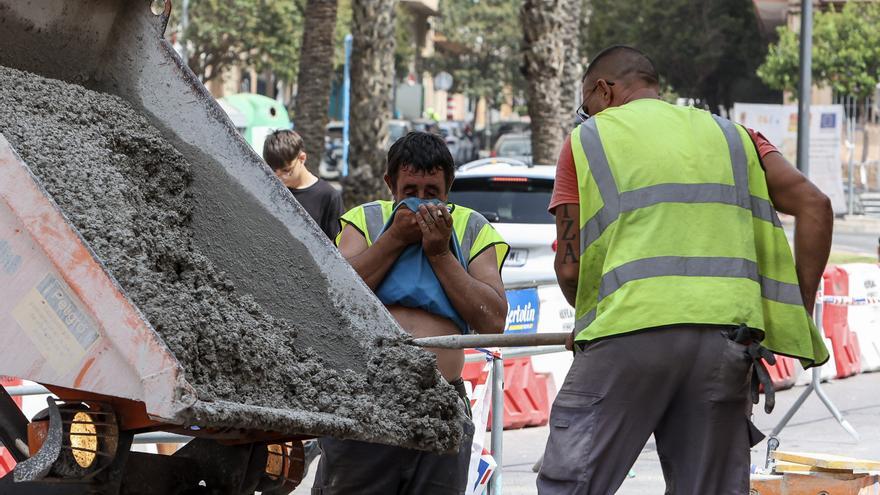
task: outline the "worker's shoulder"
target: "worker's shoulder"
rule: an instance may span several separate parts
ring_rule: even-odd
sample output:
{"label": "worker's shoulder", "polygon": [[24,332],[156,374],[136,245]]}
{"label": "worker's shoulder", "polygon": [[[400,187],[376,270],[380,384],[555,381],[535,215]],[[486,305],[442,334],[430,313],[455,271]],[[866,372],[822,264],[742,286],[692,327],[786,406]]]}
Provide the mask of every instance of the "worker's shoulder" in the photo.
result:
{"label": "worker's shoulder", "polygon": [[457,217],[462,219],[466,219],[467,225],[478,229],[477,232],[487,225],[493,230],[491,223],[483,214],[473,209],[461,205],[449,203],[452,207],[452,213],[454,218]]}
{"label": "worker's shoulder", "polygon": [[393,201],[387,200],[375,200],[369,202],[363,203],[352,208],[347,211],[346,214],[360,212],[368,208],[379,208],[383,210],[391,210],[393,207]]}

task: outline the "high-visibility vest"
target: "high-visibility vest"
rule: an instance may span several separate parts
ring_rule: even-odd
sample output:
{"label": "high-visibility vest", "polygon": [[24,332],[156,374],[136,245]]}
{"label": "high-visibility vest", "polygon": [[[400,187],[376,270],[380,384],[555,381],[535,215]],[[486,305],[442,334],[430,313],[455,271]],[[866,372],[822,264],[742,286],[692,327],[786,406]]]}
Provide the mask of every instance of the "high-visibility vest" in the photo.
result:
{"label": "high-visibility vest", "polygon": [[[468,264],[485,250],[491,248],[495,248],[498,269],[501,269],[509,251],[509,246],[483,215],[471,209],[450,203],[453,228],[458,239],[464,259]],[[347,225],[351,225],[365,237],[368,247],[377,240],[394,209],[394,201],[379,200],[358,206],[345,213],[340,219],[343,228]],[[336,239],[337,246],[341,236],[341,230]]]}
{"label": "high-visibility vest", "polygon": [[769,196],[764,170],[747,130],[729,121],[696,108],[676,106],[654,99],[641,99],[602,111],[575,129],[570,136],[580,193],[580,259],[575,328],[577,341],[588,341],[634,331],[687,324],[714,325],[745,325],[764,334],[762,345],[779,354],[800,358],[806,367],[824,363],[829,356],[819,332],[803,305],[794,262],[783,228]]}

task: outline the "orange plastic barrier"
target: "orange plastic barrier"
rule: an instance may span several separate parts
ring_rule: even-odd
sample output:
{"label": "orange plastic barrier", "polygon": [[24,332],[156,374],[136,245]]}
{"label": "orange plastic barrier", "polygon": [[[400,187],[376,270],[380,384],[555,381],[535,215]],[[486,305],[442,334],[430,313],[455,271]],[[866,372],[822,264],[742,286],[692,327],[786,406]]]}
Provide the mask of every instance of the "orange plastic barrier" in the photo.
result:
{"label": "orange plastic barrier", "polygon": [[[517,429],[529,426],[542,426],[548,423],[551,403],[552,399],[548,387],[553,386],[552,379],[545,374],[536,373],[532,366],[530,357],[504,359],[504,391],[505,395],[504,414],[504,429]],[[465,363],[462,375],[463,379],[475,384],[482,372],[483,362]],[[491,418],[488,425],[491,430]]]}
{"label": "orange plastic barrier", "polygon": [[[836,366],[836,378],[843,378],[857,374],[861,371],[861,355],[857,334],[850,330],[849,326],[846,306],[830,305],[823,305],[823,324],[825,336],[831,340]],[[834,296],[849,296],[849,276],[845,270],[835,265],[829,265],[823,274],[823,286],[825,295]]]}
{"label": "orange plastic barrier", "polygon": [[763,361],[776,391],[788,389],[795,385],[798,371],[795,359],[785,356],[776,355],[776,365],[771,365],[765,361]]}

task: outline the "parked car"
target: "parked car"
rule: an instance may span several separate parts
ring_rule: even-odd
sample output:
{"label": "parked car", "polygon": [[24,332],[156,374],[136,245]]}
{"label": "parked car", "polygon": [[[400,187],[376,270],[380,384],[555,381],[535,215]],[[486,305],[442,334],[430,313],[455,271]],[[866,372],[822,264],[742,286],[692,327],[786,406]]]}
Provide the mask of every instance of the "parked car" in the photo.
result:
{"label": "parked car", "polygon": [[460,121],[445,121],[438,124],[441,134],[444,138],[450,150],[456,165],[461,165],[475,159],[476,150],[475,144],[467,134],[467,123]]}
{"label": "parked car", "polygon": [[386,150],[390,149],[391,145],[406,134],[413,130],[413,126],[409,121],[403,120],[395,120],[397,119],[389,121],[388,128],[389,134],[388,141],[386,145]]}
{"label": "parked car", "polygon": [[[555,218],[547,211],[555,178],[555,166],[531,165],[518,160],[506,158],[487,158],[466,164],[459,168],[449,196],[450,202],[471,208],[482,213],[510,245],[511,249],[502,271],[502,278],[506,289],[510,307],[506,332],[570,332],[574,324],[574,310],[566,301],[558,285],[553,264],[556,250]],[[552,373],[557,389],[561,386],[571,361],[570,353],[532,357],[535,371]]]}
{"label": "parked car", "polygon": [[531,163],[532,157],[531,134],[506,134],[497,140],[491,154],[492,157],[503,157],[515,159],[527,163]]}
{"label": "parked car", "polygon": [[412,121],[412,126],[414,131],[428,132],[440,134],[440,130],[437,121],[430,119],[417,119]]}
{"label": "parked car", "polygon": [[521,134],[530,132],[530,122],[517,120],[515,121],[502,121],[491,124],[488,130],[483,128],[480,142],[481,144],[481,149],[485,149],[490,150],[494,148],[495,144],[500,137],[506,134]]}

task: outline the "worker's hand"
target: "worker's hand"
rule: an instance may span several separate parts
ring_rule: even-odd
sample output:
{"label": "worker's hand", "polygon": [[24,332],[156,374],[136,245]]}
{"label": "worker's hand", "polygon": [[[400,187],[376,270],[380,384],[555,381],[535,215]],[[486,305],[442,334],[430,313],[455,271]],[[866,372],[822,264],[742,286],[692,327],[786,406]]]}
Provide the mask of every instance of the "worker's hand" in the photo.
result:
{"label": "worker's hand", "polygon": [[404,246],[417,243],[422,240],[422,230],[419,225],[417,213],[405,207],[397,209],[392,225],[386,233],[401,242]]}
{"label": "worker's hand", "polygon": [[422,235],[422,244],[424,251],[427,256],[438,256],[449,252],[449,245],[452,232],[453,222],[451,216],[444,205],[422,204],[417,214],[418,222]]}

